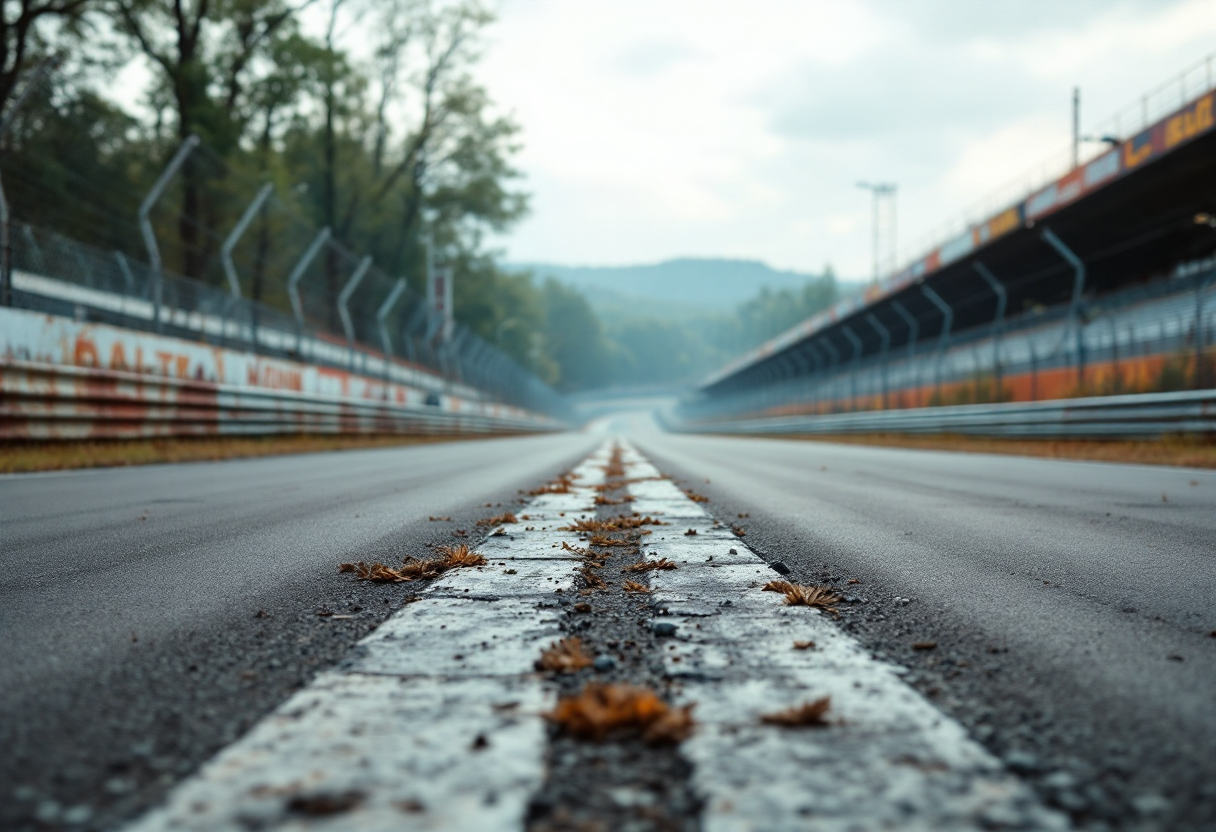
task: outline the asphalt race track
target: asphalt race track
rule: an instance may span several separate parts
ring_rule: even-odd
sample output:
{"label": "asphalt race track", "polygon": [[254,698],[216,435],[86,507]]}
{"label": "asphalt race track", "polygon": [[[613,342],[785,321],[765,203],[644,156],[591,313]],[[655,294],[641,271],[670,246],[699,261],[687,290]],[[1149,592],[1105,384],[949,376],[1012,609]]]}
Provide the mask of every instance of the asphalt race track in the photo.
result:
{"label": "asphalt race track", "polygon": [[665,475],[709,498],[704,510],[744,533],[742,541],[794,581],[833,585],[847,595],[836,624],[879,658],[909,669],[903,678],[1001,760],[1049,806],[1085,829],[1216,829],[1216,473],[1183,469],[874,448],[779,440],[681,436],[660,433],[643,415],[609,418],[583,433],[239,461],[2,477],[0,487],[4,571],[0,583],[0,783],[0,829],[111,828],[135,817],[347,651],[402,604],[403,587],[356,583],[335,569],[339,561],[399,559],[434,544],[484,538],[475,521],[573,466],[615,434],[623,435]]}

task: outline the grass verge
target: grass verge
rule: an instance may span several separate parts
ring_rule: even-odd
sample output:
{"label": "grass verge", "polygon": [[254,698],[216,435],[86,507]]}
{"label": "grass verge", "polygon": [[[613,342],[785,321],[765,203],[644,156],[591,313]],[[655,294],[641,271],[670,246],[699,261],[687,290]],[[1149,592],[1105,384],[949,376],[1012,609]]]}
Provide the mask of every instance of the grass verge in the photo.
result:
{"label": "grass verge", "polygon": [[301,435],[234,437],[186,437],[124,440],[42,441],[17,441],[0,443],[0,473],[17,473],[85,468],[218,460],[328,451],[404,446],[490,437],[485,435]]}
{"label": "grass verge", "polygon": [[1216,468],[1216,441],[1195,438],[1169,437],[1154,441],[1098,440],[1034,440],[952,435],[858,434],[774,434],[751,436],[758,439],[790,439],[845,444],[986,453],[1053,458],[1206,468]]}

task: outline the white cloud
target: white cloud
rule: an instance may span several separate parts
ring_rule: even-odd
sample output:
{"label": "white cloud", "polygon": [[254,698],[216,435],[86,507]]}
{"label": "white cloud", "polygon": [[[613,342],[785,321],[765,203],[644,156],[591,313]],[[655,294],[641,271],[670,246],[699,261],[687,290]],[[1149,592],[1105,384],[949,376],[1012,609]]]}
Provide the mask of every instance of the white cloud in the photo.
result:
{"label": "white cloud", "polygon": [[831,260],[846,277],[866,276],[870,267],[868,197],[854,186],[860,178],[900,183],[900,237],[907,240],[923,235],[1048,153],[1067,146],[1071,87],[1082,85],[1086,115],[1108,114],[1211,50],[1216,32],[1216,0],[1028,2],[997,5],[948,0],[846,0],[834,2],[802,0],[504,0],[480,74],[497,101],[523,124],[525,148],[518,160],[533,196],[533,215],[499,243],[513,260],[608,264],[639,262],[684,255],[756,257],[780,266],[812,270]]}

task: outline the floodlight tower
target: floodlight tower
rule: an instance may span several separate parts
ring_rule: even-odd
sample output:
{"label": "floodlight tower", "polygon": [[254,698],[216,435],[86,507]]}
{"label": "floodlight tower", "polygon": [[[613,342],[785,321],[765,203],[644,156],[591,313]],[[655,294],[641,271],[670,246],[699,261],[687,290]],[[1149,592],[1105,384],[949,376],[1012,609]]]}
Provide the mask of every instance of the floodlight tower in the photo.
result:
{"label": "floodlight tower", "polygon": [[[893,183],[880,183],[858,182],[857,187],[870,191],[873,199],[873,280],[876,284],[881,277],[883,270],[893,268],[896,255],[896,199],[897,185]],[[888,257],[884,259],[884,249]]]}

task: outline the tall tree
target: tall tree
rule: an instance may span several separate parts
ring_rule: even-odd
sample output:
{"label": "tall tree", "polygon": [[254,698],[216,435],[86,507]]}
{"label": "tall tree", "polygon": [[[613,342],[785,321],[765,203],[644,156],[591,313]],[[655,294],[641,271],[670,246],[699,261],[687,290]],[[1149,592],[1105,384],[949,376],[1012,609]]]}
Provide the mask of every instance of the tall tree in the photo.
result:
{"label": "tall tree", "polygon": [[79,36],[85,27],[89,14],[98,4],[96,0],[5,0],[0,6],[0,112],[5,109],[14,95],[24,73],[50,50],[52,42],[59,38]]}
{"label": "tall tree", "polygon": [[[237,147],[252,114],[245,92],[262,70],[256,58],[265,56],[276,32],[294,20],[294,15],[311,0],[292,5],[282,0],[109,0],[117,28],[129,37],[160,73],[159,81],[169,90],[176,120],[176,136],[179,144],[195,133],[221,157]],[[205,219],[201,197],[201,171],[192,158],[182,170],[182,197],[178,226],[185,275],[200,277],[206,258],[199,221]]]}

